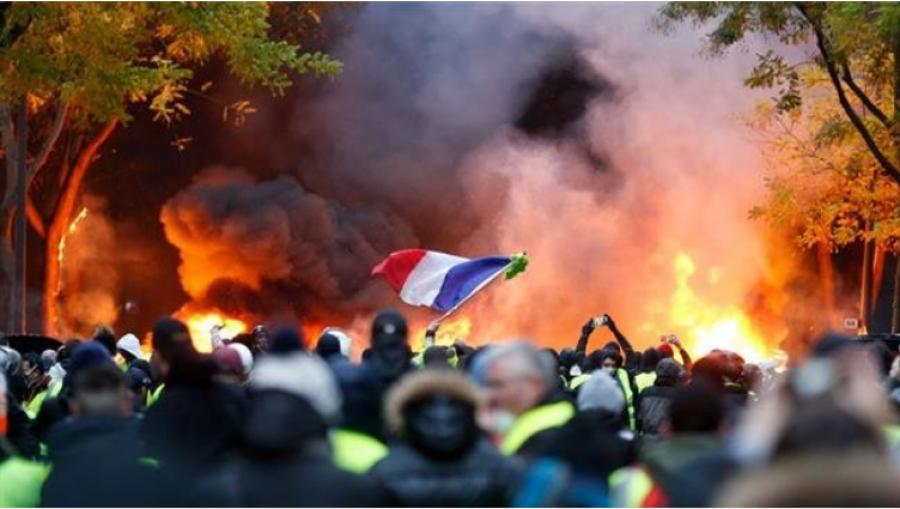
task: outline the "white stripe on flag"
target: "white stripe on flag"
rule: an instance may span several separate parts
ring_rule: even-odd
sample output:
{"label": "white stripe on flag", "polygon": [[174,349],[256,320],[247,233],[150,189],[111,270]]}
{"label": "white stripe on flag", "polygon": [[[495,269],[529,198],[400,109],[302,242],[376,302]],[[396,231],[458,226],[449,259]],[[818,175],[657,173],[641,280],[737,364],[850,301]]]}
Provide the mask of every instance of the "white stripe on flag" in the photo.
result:
{"label": "white stripe on flag", "polygon": [[440,291],[447,273],[453,266],[469,261],[469,259],[432,251],[428,251],[409,275],[400,292],[400,298],[405,302],[412,305],[431,306],[438,295]]}

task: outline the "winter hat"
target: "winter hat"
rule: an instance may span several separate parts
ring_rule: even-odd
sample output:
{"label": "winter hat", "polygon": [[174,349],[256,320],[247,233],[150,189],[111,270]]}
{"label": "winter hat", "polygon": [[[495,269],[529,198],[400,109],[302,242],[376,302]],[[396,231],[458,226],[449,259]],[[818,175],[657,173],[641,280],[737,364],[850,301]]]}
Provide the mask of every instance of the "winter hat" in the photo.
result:
{"label": "winter hat", "polygon": [[142,358],[142,352],[139,339],[135,335],[128,333],[123,336],[116,344],[116,348],[121,351],[127,352],[135,358],[139,359]]}
{"label": "winter hat", "polygon": [[244,369],[241,357],[237,350],[229,347],[222,346],[217,348],[213,352],[213,356],[216,360],[223,371],[240,375],[244,375]]}
{"label": "winter hat", "polygon": [[332,356],[341,354],[339,339],[330,333],[327,333],[321,336],[316,346],[316,353],[325,359],[332,357]]}
{"label": "winter hat", "polygon": [[248,347],[242,343],[232,342],[225,347],[235,350],[239,354],[244,373],[244,375],[249,375],[253,367],[254,362],[254,358],[252,353]]}
{"label": "winter hat", "polygon": [[616,381],[609,375],[602,372],[596,372],[581,386],[577,400],[577,406],[579,411],[597,409],[601,409],[614,414],[620,414],[623,410],[625,406],[625,400],[622,390]]}
{"label": "winter hat", "polygon": [[305,343],[302,335],[297,329],[290,327],[278,327],[273,331],[272,336],[271,345],[269,349],[269,353],[289,353],[300,352],[305,349]]}
{"label": "winter hat", "polygon": [[675,385],[682,372],[680,365],[673,359],[669,358],[664,358],[657,364],[655,372],[657,376],[656,385]]}
{"label": "winter hat", "polygon": [[340,415],[341,395],[332,372],[326,363],[319,358],[302,352],[262,357],[251,375],[251,386],[256,390],[272,390],[288,393],[308,401],[317,412],[328,422],[335,422]]}
{"label": "winter hat", "polygon": [[398,339],[402,342],[406,342],[408,335],[408,327],[405,318],[397,310],[388,309],[378,313],[373,322],[371,337],[371,344],[373,348],[377,349],[379,344],[385,342],[390,342]]}
{"label": "winter hat", "polygon": [[116,340],[114,332],[109,326],[98,326],[93,336],[93,341],[98,342],[104,346],[111,356],[116,354]]}
{"label": "winter hat", "polygon": [[423,364],[427,366],[435,364],[449,366],[450,364],[450,358],[449,349],[440,345],[433,345],[425,350],[422,356]]}
{"label": "winter hat", "polygon": [[41,357],[45,363],[51,366],[57,363],[58,355],[56,351],[49,349],[42,352]]}
{"label": "winter hat", "polygon": [[671,345],[666,343],[659,345],[656,349],[660,354],[662,358],[672,358],[674,355],[674,351]]}
{"label": "winter hat", "polygon": [[651,371],[655,369],[662,357],[658,349],[650,347],[645,350],[642,355],[641,364],[642,368],[646,371]]}
{"label": "winter hat", "polygon": [[80,373],[90,368],[106,364],[115,365],[106,347],[102,344],[98,342],[87,342],[78,346],[73,353],[67,372],[67,376],[70,380],[74,380]]}
{"label": "winter hat", "polygon": [[328,327],[323,332],[323,334],[329,334],[337,338],[340,344],[340,353],[345,357],[349,358],[351,354],[352,339],[347,332],[339,328],[333,327]]}
{"label": "winter hat", "polygon": [[152,335],[152,345],[154,350],[167,359],[171,357],[182,343],[186,343],[193,348],[190,338],[190,333],[186,325],[180,321],[170,317],[164,317],[154,324]]}

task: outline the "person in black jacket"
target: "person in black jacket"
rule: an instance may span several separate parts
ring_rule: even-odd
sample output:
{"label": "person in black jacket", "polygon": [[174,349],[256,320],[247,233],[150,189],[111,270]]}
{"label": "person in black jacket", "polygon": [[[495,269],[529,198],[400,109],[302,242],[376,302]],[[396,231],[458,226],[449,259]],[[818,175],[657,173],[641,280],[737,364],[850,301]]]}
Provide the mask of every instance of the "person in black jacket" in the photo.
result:
{"label": "person in black jacket", "polygon": [[405,377],[389,394],[385,409],[386,419],[391,430],[401,438],[400,442],[392,448],[388,456],[375,465],[371,472],[376,479],[386,486],[403,507],[476,507],[508,505],[515,477],[515,470],[509,460],[501,455],[486,439],[476,423],[476,411],[479,407],[480,399],[476,387],[458,372],[447,370],[426,370]]}
{"label": "person in black jacket", "polygon": [[673,395],[683,378],[681,367],[672,358],[665,358],[658,362],[656,369],[656,379],[653,385],[641,393],[639,399],[639,408],[637,421],[639,430],[644,437],[656,437],[661,434],[667,418],[669,406]]}
{"label": "person in black jacket", "polygon": [[244,432],[243,457],[216,478],[210,478],[196,491],[200,494],[189,505],[200,506],[259,507],[373,507],[390,505],[387,493],[371,479],[340,470],[333,464],[327,436],[328,428],[338,417],[341,401],[339,389],[328,366],[316,356],[302,352],[262,357],[252,374],[250,407]]}
{"label": "person in black jacket", "polygon": [[[167,504],[165,491],[158,490],[158,471],[139,463],[140,454],[138,422],[131,415],[131,396],[121,371],[114,363],[105,347],[97,343],[88,343],[78,349],[74,363],[78,369],[71,373],[73,394],[69,403],[72,417],[54,425],[50,430],[47,442],[52,469],[42,489],[42,505],[46,507],[93,507],[154,506]],[[86,362],[80,362],[80,357],[92,357]]]}
{"label": "person in black jacket", "polygon": [[627,418],[624,414],[625,398],[616,380],[606,373],[596,370],[583,385],[578,395],[577,404],[578,411],[573,419],[552,432],[552,437],[537,456],[562,459],[577,478],[605,487],[609,477],[614,471],[627,465],[636,459],[636,447],[633,433],[627,427]]}

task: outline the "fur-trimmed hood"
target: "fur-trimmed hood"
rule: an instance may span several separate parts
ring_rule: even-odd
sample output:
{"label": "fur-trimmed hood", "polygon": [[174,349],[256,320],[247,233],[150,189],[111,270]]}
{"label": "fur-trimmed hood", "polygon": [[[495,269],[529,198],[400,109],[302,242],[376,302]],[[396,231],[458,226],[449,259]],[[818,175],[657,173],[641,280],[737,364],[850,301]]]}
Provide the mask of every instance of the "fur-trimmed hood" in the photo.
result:
{"label": "fur-trimmed hood", "polygon": [[483,397],[474,384],[464,375],[456,371],[445,369],[426,370],[418,371],[403,377],[389,392],[385,405],[385,420],[388,427],[393,433],[401,433],[405,426],[404,410],[409,404],[433,395],[443,394],[469,404],[477,409],[483,404]]}

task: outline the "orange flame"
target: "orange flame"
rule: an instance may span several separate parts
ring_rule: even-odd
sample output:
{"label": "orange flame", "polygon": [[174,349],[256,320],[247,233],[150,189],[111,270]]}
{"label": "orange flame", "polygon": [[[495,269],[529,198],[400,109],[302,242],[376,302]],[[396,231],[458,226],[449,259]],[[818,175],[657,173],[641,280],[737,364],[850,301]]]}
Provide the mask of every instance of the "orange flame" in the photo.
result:
{"label": "orange flame", "polygon": [[[777,352],[770,346],[774,343],[767,340],[744,310],[733,304],[717,305],[709,302],[698,296],[691,284],[697,270],[693,260],[687,253],[679,252],[675,257],[673,264],[676,281],[676,288],[668,303],[668,313],[667,320],[670,330],[661,332],[673,332],[682,336],[685,348],[697,357],[702,356],[715,349],[730,350],[738,353],[749,361],[758,361],[773,357]],[[708,282],[713,285],[719,282],[722,276],[721,272],[715,267],[708,271]]]}
{"label": "orange flame", "polygon": [[[87,217],[88,211],[88,207],[83,207],[79,213],[70,224],[66,232],[60,240],[58,251],[58,260],[61,271],[65,256],[66,242],[68,237],[76,232],[80,223]],[[57,283],[56,293],[59,294],[61,289],[62,279],[60,277]]]}
{"label": "orange flame", "polygon": [[[472,321],[467,315],[454,318],[449,318],[441,324],[435,337],[435,344],[444,346],[451,345],[457,340],[463,340],[469,343],[472,331]],[[414,350],[421,351],[424,346],[424,339],[428,326],[412,327],[412,334],[410,335],[411,345]]]}
{"label": "orange flame", "polygon": [[188,314],[180,312],[175,315],[184,321],[188,328],[194,345],[197,350],[201,352],[209,352],[212,350],[211,333],[212,328],[216,325],[222,325],[223,329],[220,332],[221,338],[226,339],[231,338],[248,330],[247,324],[239,319],[226,316],[216,311],[206,311]]}

